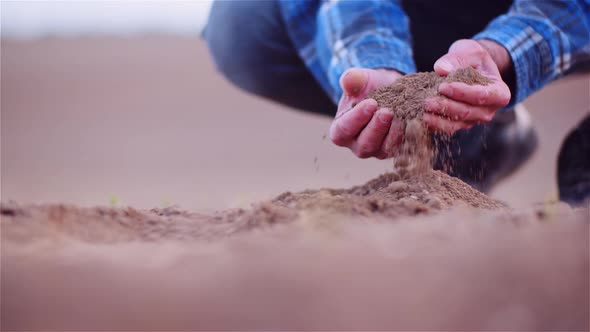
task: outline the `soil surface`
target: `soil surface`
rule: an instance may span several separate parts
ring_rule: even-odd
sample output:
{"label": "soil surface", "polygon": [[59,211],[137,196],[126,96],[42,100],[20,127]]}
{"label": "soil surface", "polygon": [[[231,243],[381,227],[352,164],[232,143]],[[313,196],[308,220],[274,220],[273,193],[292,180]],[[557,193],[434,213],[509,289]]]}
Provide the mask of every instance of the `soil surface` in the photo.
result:
{"label": "soil surface", "polygon": [[[363,185],[347,189],[330,189],[310,190],[297,193],[286,192],[271,200],[256,204],[250,209],[231,209],[211,215],[192,213],[171,208],[163,209],[154,209],[148,212],[129,208],[122,209],[101,207],[97,208],[79,209],[62,205],[21,207],[17,205],[6,204],[2,205],[2,217],[6,220],[28,220],[29,222],[3,223],[5,232],[11,236],[30,235],[28,228],[32,222],[49,224],[75,236],[79,236],[89,240],[100,238],[99,233],[106,230],[116,238],[126,239],[135,238],[156,240],[160,237],[170,237],[189,240],[218,238],[259,227],[290,222],[309,214],[321,214],[334,216],[373,218],[378,217],[385,217],[389,220],[395,220],[408,216],[431,214],[458,205],[491,210],[500,209],[508,209],[506,205],[485,195],[459,180],[439,171],[429,170],[416,176],[406,173],[391,172],[374,179]],[[112,225],[105,229],[98,227],[107,223]]]}
{"label": "soil surface", "polygon": [[[414,161],[410,157],[429,153],[429,149],[417,150],[424,137],[421,125],[408,121],[403,149],[410,158],[396,157],[395,170],[354,188],[311,190],[284,194],[246,209],[225,210],[214,214],[195,213],[177,208],[142,210],[129,207],[82,207],[66,205],[24,205],[4,202],[1,207],[1,330],[351,330],[589,330],[589,226],[590,210],[573,210],[561,204],[547,204],[516,212],[457,180]],[[64,149],[69,139],[55,145],[68,153],[58,156],[60,161],[71,154],[71,149]],[[169,159],[151,157],[151,164],[164,161],[169,172]],[[126,129],[120,138],[129,138],[128,126],[119,126]],[[201,186],[190,190],[191,194],[199,190],[212,195]],[[37,172],[29,170],[23,178],[28,179]],[[23,124],[34,118],[47,118],[24,116]],[[19,163],[18,168],[40,163]],[[119,119],[121,111],[116,109],[113,118]],[[137,100],[146,96],[143,89]],[[194,100],[193,89],[187,93]]]}
{"label": "soil surface", "polygon": [[[446,207],[446,199],[467,201],[472,192],[452,192],[433,196],[441,199],[440,207],[427,206],[419,189],[428,184],[397,180],[389,173],[361,187],[345,190],[324,190],[284,195],[246,210],[226,211],[212,217],[171,208],[146,211],[109,207],[85,208],[60,205],[3,205],[1,222],[2,330],[344,330],[589,330],[589,210],[573,210],[561,204],[543,205],[526,211],[486,210],[464,206],[430,215],[427,211]],[[452,180],[433,172],[430,176],[442,179],[442,186]],[[419,199],[395,199],[415,192]]]}
{"label": "soil surface", "polygon": [[133,208],[103,207],[84,208],[64,205],[22,205],[11,203],[1,204],[2,330],[334,330],[338,329],[383,330],[588,330],[590,261],[588,239],[590,210],[574,210],[563,204],[546,204],[518,213],[442,172],[427,170],[419,175],[387,173],[361,186],[345,189],[325,189],[284,194],[250,208],[221,211],[210,216],[174,208],[139,210]]}

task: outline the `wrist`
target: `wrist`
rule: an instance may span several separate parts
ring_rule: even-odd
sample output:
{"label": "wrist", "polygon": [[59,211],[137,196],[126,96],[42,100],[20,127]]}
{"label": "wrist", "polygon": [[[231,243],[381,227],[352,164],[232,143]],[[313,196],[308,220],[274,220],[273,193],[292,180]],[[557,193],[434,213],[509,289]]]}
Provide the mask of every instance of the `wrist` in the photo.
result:
{"label": "wrist", "polygon": [[490,56],[498,68],[499,71],[504,79],[504,76],[509,74],[512,69],[512,61],[510,55],[506,49],[501,45],[494,41],[485,39],[476,40],[486,51]]}
{"label": "wrist", "polygon": [[511,91],[513,90],[515,79],[515,75],[514,68],[511,57],[507,50],[500,44],[494,41],[486,39],[480,39],[476,40],[484,49],[490,56],[496,65],[501,76],[503,81],[510,87]]}

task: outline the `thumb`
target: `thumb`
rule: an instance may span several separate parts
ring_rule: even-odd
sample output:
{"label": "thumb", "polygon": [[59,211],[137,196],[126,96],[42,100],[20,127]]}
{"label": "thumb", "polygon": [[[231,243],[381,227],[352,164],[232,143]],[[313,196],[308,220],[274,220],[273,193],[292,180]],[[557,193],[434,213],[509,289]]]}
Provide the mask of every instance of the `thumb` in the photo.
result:
{"label": "thumb", "polygon": [[458,56],[453,54],[446,54],[437,60],[434,65],[434,71],[438,74],[442,76],[447,76],[451,72],[462,67],[460,62]]}
{"label": "thumb", "polygon": [[437,60],[434,65],[434,70],[440,75],[447,76],[451,71],[470,66],[476,68],[483,66],[485,66],[487,58],[491,59],[486,51],[481,44],[474,40],[469,40],[463,39],[455,42],[450,46],[448,53]]}
{"label": "thumb", "polygon": [[360,95],[362,91],[364,91],[367,85],[369,80],[368,73],[366,69],[356,68],[351,68],[346,71],[342,76],[340,80],[340,84],[342,89],[345,94],[352,97],[356,97]]}

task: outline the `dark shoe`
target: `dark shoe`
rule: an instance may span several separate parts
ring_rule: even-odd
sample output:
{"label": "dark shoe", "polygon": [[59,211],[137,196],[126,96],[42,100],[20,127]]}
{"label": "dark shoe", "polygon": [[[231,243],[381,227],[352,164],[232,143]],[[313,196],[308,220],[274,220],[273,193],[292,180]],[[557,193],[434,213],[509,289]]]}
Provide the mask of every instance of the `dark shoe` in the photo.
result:
{"label": "dark shoe", "polygon": [[527,110],[522,105],[518,105],[512,110],[498,112],[492,121],[486,125],[477,125],[468,130],[463,130],[454,134],[449,143],[444,143],[439,136],[435,137],[435,142],[439,147],[439,153],[435,157],[434,168],[444,171],[450,175],[459,178],[473,187],[483,192],[488,192],[497,182],[513,173],[530,158],[536,149],[538,140]]}
{"label": "dark shoe", "polygon": [[558,161],[558,170],[557,179],[558,183],[560,200],[568,203],[572,205],[580,205],[590,200],[590,115],[588,115],[579,125],[570,132],[562,144],[559,154]]}

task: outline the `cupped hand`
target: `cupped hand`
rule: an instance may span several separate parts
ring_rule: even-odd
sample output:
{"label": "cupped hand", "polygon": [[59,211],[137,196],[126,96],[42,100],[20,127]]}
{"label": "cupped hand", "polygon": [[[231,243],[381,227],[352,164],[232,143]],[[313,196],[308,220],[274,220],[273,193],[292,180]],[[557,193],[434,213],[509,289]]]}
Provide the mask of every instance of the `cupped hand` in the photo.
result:
{"label": "cupped hand", "polygon": [[341,76],[340,83],[343,91],[343,95],[339,103],[336,116],[330,127],[329,136],[332,142],[337,145],[349,148],[359,158],[375,157],[381,159],[389,158],[401,141],[401,124],[398,120],[393,118],[393,114],[389,109],[383,108],[378,109],[377,102],[373,99],[366,99],[369,92],[384,86],[390,85],[398,78],[403,75],[394,70],[353,68],[348,70]]}
{"label": "cupped hand", "polygon": [[510,89],[502,79],[499,68],[486,47],[482,44],[474,40],[459,40],[452,44],[447,54],[438,59],[434,65],[434,69],[439,75],[446,76],[451,72],[458,69],[470,66],[484,76],[490,79],[491,83],[484,85],[470,85],[460,82],[444,82],[438,87],[439,96],[430,98],[425,101],[425,107],[426,111],[423,115],[423,119],[426,125],[434,131],[452,133],[460,129],[468,128],[479,123],[486,123],[492,120],[496,111],[509,103],[511,96]]}

